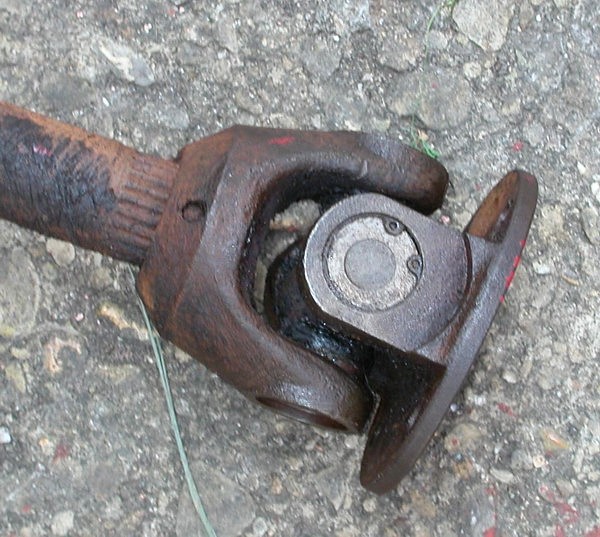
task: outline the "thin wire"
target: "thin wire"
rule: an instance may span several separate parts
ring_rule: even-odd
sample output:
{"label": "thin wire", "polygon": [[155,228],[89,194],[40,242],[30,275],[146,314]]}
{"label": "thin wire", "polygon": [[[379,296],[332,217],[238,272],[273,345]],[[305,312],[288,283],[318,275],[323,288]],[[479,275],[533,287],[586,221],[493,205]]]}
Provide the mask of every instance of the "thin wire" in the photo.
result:
{"label": "thin wire", "polygon": [[[187,455],[183,443],[175,409],[167,371],[163,354],[159,338],[151,322],[146,309],[139,296],[135,295],[142,313],[154,354],[166,401],[168,412],[180,459],[188,488],[193,504],[208,537],[216,537],[216,534],[209,520],[198,491],[197,486],[191,471]],[[129,273],[134,281],[135,277],[130,267],[128,267]]]}

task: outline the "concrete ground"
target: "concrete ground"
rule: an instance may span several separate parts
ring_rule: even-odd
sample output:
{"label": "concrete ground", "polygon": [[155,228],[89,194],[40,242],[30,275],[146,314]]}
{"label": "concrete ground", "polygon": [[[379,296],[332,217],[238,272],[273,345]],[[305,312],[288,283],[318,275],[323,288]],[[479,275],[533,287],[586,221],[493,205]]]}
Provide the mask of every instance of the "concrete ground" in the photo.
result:
{"label": "concrete ground", "polygon": [[[284,127],[378,131],[408,141],[420,139],[436,149],[454,184],[440,217],[461,228],[491,186],[517,165],[540,178],[539,206],[521,267],[461,394],[414,470],[394,492],[379,498],[359,487],[358,470],[364,438],[331,433],[294,423],[255,406],[186,355],[166,345],[168,366],[185,442],[202,497],[219,536],[478,536],[598,537],[600,533],[600,426],[598,361],[600,352],[600,67],[599,12],[596,0],[459,0],[436,10],[438,1],[336,0],[292,2],[288,0],[96,0],[0,0],[0,98],[72,123],[147,151],[171,158],[183,144],[236,123]],[[185,486],[158,377],[126,266],[0,222],[0,536],[83,535],[201,536]]]}

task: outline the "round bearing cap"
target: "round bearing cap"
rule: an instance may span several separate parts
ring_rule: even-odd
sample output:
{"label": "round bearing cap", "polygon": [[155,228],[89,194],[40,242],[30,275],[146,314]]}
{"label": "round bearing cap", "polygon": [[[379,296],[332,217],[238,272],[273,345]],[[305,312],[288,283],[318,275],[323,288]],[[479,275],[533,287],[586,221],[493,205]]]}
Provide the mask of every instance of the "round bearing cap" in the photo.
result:
{"label": "round bearing cap", "polygon": [[421,260],[416,242],[403,224],[397,220],[383,215],[368,213],[349,219],[335,229],[329,239],[324,253],[326,276],[334,293],[344,302],[356,308],[367,311],[378,311],[388,309],[406,298],[417,284],[420,272]]}

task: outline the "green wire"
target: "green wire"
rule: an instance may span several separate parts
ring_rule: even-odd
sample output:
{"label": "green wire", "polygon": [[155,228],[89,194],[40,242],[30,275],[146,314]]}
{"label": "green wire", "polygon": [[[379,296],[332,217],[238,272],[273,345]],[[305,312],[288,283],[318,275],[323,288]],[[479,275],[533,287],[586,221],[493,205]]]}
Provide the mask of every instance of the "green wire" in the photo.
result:
{"label": "green wire", "polygon": [[[138,295],[136,295],[150,339],[166,400],[167,408],[179,455],[188,488],[193,504],[208,537],[216,537],[216,534],[209,520],[201,499],[193,476],[190,467],[186,452],[184,447],[176,414],[167,371],[163,354],[159,338],[151,322],[146,309],[143,303]],[[129,273],[135,282],[135,277],[130,267],[128,267]]]}

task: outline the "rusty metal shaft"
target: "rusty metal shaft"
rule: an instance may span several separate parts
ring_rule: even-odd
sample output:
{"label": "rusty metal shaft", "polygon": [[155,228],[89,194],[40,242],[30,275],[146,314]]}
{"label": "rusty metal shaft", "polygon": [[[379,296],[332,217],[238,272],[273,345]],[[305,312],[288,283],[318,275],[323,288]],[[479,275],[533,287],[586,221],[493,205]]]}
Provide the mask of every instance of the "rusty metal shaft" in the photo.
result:
{"label": "rusty metal shaft", "polygon": [[28,228],[140,266],[152,241],[177,171],[177,165],[173,162],[140,153],[115,141],[104,138],[5,103],[0,102],[0,218],[6,219]]}

